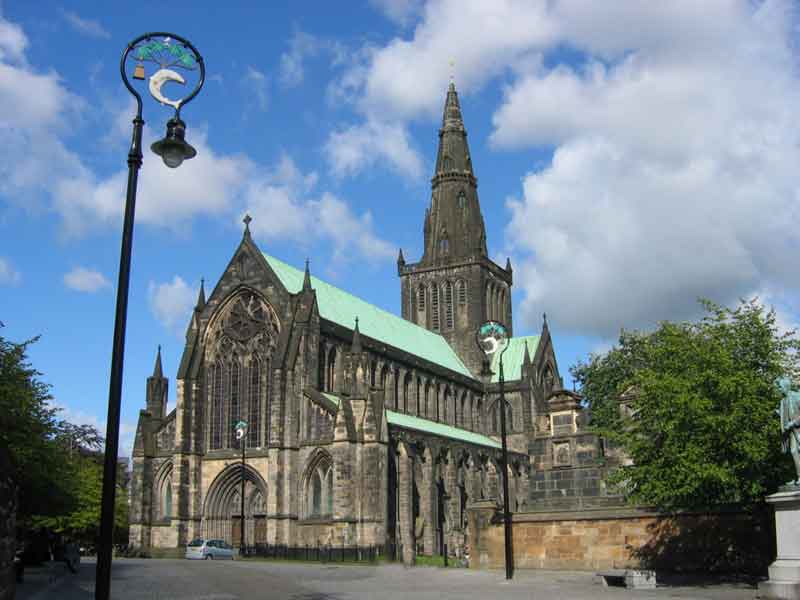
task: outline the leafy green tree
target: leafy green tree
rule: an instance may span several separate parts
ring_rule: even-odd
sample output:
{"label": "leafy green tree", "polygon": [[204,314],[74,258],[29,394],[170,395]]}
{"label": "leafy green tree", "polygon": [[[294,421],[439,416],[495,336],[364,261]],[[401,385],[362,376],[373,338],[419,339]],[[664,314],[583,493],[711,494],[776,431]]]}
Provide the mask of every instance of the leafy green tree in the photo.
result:
{"label": "leafy green tree", "polygon": [[[28,362],[27,348],[39,338],[17,344],[0,337],[0,448],[6,449],[12,477],[18,488],[18,523],[37,529],[47,529],[77,537],[87,542],[94,541],[99,527],[103,471],[102,438],[97,429],[89,425],[77,425],[58,418],[58,408],[53,406],[49,386],[38,378],[42,375]],[[115,524],[120,531],[127,528],[127,497],[123,489],[117,492]]]}
{"label": "leafy green tree", "polygon": [[[624,491],[631,502],[671,509],[697,508],[726,503],[753,505],[792,476],[791,460],[781,453],[779,422],[775,414],[782,394],[777,384],[779,378],[798,374],[798,341],[793,332],[779,333],[774,310],[767,310],[755,299],[729,309],[701,299],[707,314],[697,322],[662,322],[653,333],[621,332],[618,344],[604,355],[594,355],[570,369],[591,411],[594,429],[631,458],[634,464],[620,467],[610,477],[609,482]],[[626,396],[627,410],[620,411],[619,399]]]}
{"label": "leafy green tree", "polygon": [[18,519],[22,520],[33,513],[58,512],[67,508],[70,500],[66,487],[66,467],[56,435],[58,431],[57,409],[52,406],[49,386],[38,379],[41,374],[28,363],[26,350],[38,337],[19,344],[11,342],[0,336],[0,445],[7,449],[11,465],[11,475],[19,488],[19,510]]}

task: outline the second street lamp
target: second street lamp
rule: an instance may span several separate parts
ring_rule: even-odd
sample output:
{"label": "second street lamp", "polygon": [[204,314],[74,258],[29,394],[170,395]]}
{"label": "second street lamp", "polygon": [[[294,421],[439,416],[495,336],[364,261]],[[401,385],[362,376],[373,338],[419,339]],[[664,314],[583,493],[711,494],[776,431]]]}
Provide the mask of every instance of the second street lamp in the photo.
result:
{"label": "second street lamp", "polygon": [[[120,72],[124,85],[136,99],[137,109],[133,122],[132,140],[128,155],[128,176],[118,281],[106,431],[100,529],[96,570],[95,600],[109,600],[110,589],[119,432],[123,367],[133,230],[138,174],[143,158],[141,146],[144,122],[142,115],[142,97],[130,80],[146,80],[145,63],[155,63],[159,68],[150,77],[148,86],[150,94],[160,103],[174,107],[176,113],[170,122],[177,121],[181,126],[174,125],[171,138],[169,126],[167,136],[157,151],[154,145],[153,150],[162,156],[169,167],[176,167],[197,153],[184,142],[185,125],[180,119],[180,109],[198,94],[204,82],[205,72],[203,58],[189,41],[172,33],[154,32],[139,36],[128,44],[121,57]],[[180,100],[173,100],[163,95],[161,88],[168,81],[186,84],[185,78],[175,68],[180,69],[186,73],[197,72],[196,82],[191,92]],[[190,148],[183,147],[179,161],[176,146],[178,140]]]}
{"label": "second street lamp", "polygon": [[501,323],[497,321],[488,321],[481,325],[476,333],[476,340],[479,346],[490,360],[494,354],[499,353],[499,396],[502,454],[501,462],[503,493],[504,530],[506,579],[513,579],[513,564],[511,518],[509,507],[508,465],[506,418],[506,407],[504,395],[503,353],[507,350],[509,343],[508,329]]}
{"label": "second street lamp", "polygon": [[247,429],[248,425],[246,421],[241,420],[236,423],[235,428],[236,438],[241,445],[241,495],[240,538],[240,555],[244,554],[245,540],[245,453]]}

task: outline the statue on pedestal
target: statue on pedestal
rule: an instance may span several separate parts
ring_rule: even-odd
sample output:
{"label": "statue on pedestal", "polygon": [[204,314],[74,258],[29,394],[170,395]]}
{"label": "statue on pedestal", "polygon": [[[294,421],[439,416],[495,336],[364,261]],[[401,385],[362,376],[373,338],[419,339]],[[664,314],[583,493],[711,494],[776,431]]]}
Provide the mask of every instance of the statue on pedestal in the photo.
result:
{"label": "statue on pedestal", "polygon": [[783,451],[791,454],[795,465],[796,477],[794,481],[787,483],[787,487],[800,488],[800,392],[792,390],[790,380],[784,379],[780,384],[783,394],[778,412],[781,420],[782,440]]}

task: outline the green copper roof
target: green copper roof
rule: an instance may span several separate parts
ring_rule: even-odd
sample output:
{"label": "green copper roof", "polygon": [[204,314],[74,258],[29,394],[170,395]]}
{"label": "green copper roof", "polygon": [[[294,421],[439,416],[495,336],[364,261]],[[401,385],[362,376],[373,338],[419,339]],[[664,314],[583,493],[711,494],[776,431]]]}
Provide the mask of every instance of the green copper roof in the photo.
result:
{"label": "green copper roof", "polygon": [[451,439],[459,440],[465,442],[477,445],[500,449],[501,444],[488,436],[436,422],[410,415],[393,411],[387,409],[386,412],[388,424],[404,428],[411,429]]}
{"label": "green copper roof", "polygon": [[335,405],[337,409],[340,407],[340,397],[334,394],[329,393],[325,392],[321,392],[322,396],[329,400],[330,401]]}
{"label": "green copper roof", "polygon": [[[375,306],[342,290],[312,276],[311,283],[317,294],[317,300],[321,317],[352,330],[355,324],[355,317],[359,318],[359,329],[362,334],[471,378],[471,374],[451,347],[443,337]],[[298,293],[302,288],[304,272],[295,268],[272,256],[264,254],[265,258],[282,283],[290,293]]]}
{"label": "green copper roof", "polygon": [[[503,355],[504,381],[520,380],[521,376],[521,369],[524,358],[526,341],[530,358],[532,360],[537,349],[540,337],[541,336],[522,336],[509,339],[509,346]],[[491,378],[491,382],[495,383],[499,381],[499,353],[495,353],[492,357],[491,368],[493,374]]]}

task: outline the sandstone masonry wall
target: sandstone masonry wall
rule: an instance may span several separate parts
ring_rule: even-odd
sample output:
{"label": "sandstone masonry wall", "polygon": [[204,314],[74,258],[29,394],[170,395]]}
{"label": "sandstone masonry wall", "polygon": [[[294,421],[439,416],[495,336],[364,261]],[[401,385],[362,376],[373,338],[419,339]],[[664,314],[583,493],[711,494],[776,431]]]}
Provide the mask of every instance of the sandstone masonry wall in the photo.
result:
{"label": "sandstone masonry wall", "polygon": [[[702,514],[659,514],[646,509],[622,509],[516,514],[513,519],[513,548],[515,568],[590,570],[633,568],[650,568],[662,571],[732,572],[758,574],[764,571],[774,557],[775,546],[771,533],[773,529],[769,513],[726,512]],[[485,516],[485,510],[471,509],[470,524],[477,547],[473,549],[472,568],[504,568],[504,536],[502,523],[494,524]]]}

